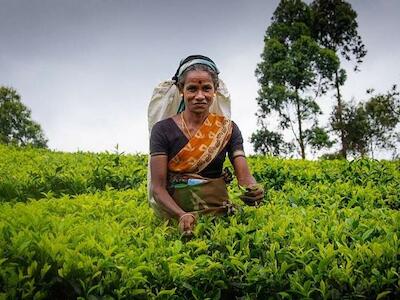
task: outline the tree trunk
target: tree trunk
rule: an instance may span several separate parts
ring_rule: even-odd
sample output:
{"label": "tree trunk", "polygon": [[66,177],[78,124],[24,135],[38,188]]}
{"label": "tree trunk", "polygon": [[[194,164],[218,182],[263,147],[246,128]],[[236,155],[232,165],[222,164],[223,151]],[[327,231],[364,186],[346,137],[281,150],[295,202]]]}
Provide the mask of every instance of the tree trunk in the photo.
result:
{"label": "tree trunk", "polygon": [[339,80],[338,76],[338,72],[336,69],[335,78],[335,83],[337,95],[337,112],[339,121],[340,135],[342,149],[339,151],[345,160],[347,157],[347,143],[344,130],[342,113],[343,109],[341,98]]}
{"label": "tree trunk", "polygon": [[298,141],[300,146],[301,154],[302,159],[305,159],[305,150],[303,133],[302,126],[302,122],[300,106],[300,100],[298,94],[298,89],[296,89],[296,104],[297,116],[299,135],[299,139]]}

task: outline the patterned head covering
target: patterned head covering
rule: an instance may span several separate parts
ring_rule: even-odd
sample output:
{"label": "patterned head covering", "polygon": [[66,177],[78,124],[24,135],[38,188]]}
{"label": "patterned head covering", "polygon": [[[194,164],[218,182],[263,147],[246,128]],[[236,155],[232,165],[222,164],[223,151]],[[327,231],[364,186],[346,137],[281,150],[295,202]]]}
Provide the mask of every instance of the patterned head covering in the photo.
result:
{"label": "patterned head covering", "polygon": [[188,67],[189,67],[196,64],[201,64],[205,65],[209,67],[219,75],[219,71],[214,62],[209,58],[205,56],[199,55],[191,55],[186,58],[181,60],[178,68],[175,74],[172,78],[175,82],[175,84],[178,80],[178,79]]}

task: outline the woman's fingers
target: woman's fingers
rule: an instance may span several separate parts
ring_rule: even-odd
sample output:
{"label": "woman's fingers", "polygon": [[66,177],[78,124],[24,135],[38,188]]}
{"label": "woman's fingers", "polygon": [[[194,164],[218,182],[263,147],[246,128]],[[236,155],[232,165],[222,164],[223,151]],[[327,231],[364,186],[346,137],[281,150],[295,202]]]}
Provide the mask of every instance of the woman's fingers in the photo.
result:
{"label": "woman's fingers", "polygon": [[261,185],[257,184],[255,184],[251,186],[246,188],[245,192],[240,196],[240,199],[248,205],[258,205],[264,198],[264,191]]}
{"label": "woman's fingers", "polygon": [[255,201],[262,200],[264,198],[264,194],[263,193],[256,196],[251,196],[243,195],[239,197],[241,200],[246,201]]}
{"label": "woman's fingers", "polygon": [[194,218],[190,216],[188,216],[184,218],[184,231],[192,230],[194,225]]}
{"label": "woman's fingers", "polygon": [[251,197],[256,197],[260,195],[264,194],[264,190],[262,189],[259,189],[255,190],[247,191],[243,194],[246,196]]}
{"label": "woman's fingers", "polygon": [[195,222],[195,216],[192,214],[189,213],[184,215],[180,218],[179,225],[179,227],[180,231],[184,233],[190,231],[190,233],[193,229]]}
{"label": "woman's fingers", "polygon": [[257,199],[264,196],[264,191],[262,187],[261,186],[257,186],[257,188],[247,188],[241,196],[241,198],[257,198]]}

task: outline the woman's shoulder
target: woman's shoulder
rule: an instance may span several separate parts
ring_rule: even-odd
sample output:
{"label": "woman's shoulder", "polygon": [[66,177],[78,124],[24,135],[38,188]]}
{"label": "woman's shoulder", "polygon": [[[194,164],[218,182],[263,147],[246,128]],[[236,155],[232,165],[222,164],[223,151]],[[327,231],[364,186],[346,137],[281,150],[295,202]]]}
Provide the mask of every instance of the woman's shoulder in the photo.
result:
{"label": "woman's shoulder", "polygon": [[163,130],[171,127],[172,124],[173,126],[174,120],[173,122],[173,117],[170,117],[159,121],[154,124],[153,129],[154,130]]}

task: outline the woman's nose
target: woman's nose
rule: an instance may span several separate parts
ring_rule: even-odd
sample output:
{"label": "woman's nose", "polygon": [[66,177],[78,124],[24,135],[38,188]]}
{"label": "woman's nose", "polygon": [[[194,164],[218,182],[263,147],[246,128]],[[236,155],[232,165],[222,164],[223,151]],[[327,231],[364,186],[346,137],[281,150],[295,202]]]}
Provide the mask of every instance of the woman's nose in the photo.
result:
{"label": "woman's nose", "polygon": [[204,93],[202,92],[204,91],[199,90],[196,94],[195,98],[198,99],[204,99],[205,97]]}

